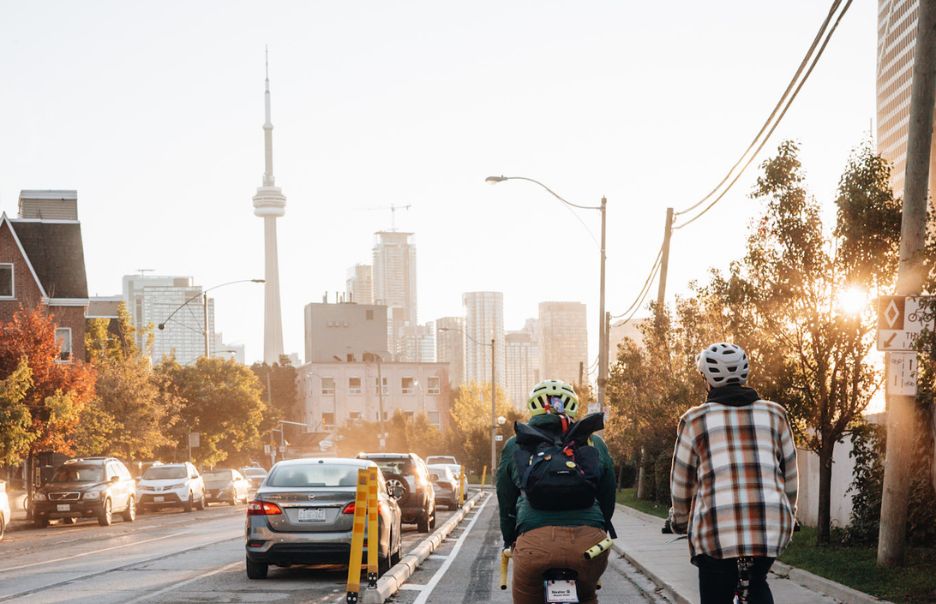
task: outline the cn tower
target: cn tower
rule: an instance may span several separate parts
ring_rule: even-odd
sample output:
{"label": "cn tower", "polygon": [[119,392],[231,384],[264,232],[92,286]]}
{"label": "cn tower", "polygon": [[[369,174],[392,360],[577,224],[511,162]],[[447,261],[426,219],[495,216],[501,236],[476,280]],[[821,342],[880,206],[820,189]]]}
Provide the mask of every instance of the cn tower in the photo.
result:
{"label": "cn tower", "polygon": [[262,185],[253,196],[254,214],[264,220],[265,280],[264,323],[264,362],[270,364],[280,361],[280,357],[283,353],[283,340],[279,281],[276,220],[285,214],[286,199],[280,188],[276,186],[273,171],[273,125],[271,119],[271,103],[268,60],[268,55],[266,60],[265,99],[265,121],[263,125],[265,148],[265,168]]}

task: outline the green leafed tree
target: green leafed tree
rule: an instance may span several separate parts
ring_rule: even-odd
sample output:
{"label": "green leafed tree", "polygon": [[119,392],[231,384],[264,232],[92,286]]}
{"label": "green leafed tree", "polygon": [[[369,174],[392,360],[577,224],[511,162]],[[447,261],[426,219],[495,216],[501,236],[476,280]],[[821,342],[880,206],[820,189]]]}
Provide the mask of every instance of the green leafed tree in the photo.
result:
{"label": "green leafed tree", "polygon": [[17,465],[25,459],[36,436],[32,426],[32,417],[26,402],[27,394],[32,386],[31,371],[25,359],[22,359],[16,369],[0,382],[0,465],[11,466]]}

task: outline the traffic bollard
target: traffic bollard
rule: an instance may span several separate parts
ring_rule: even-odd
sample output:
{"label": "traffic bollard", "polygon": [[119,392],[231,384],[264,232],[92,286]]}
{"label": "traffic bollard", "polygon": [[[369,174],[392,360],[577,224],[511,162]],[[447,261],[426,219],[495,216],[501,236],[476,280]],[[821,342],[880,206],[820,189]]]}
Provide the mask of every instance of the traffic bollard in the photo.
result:
{"label": "traffic bollard", "polygon": [[464,505],[466,501],[467,497],[467,479],[464,465],[463,467],[462,465],[460,475],[460,505]]}
{"label": "traffic bollard", "polygon": [[358,477],[355,500],[351,547],[348,569],[347,590],[347,604],[355,604],[359,603],[360,587],[361,563],[364,541],[364,530],[366,521],[368,476],[367,469],[362,468],[358,470]]}
{"label": "traffic bollard", "polygon": [[367,532],[367,577],[369,589],[376,589],[378,574],[378,554],[380,538],[378,527],[378,467],[369,467],[367,471]]}
{"label": "traffic bollard", "polygon": [[482,486],[486,484],[486,476],[487,466],[485,465],[484,464],[482,472],[481,483],[480,483]]}

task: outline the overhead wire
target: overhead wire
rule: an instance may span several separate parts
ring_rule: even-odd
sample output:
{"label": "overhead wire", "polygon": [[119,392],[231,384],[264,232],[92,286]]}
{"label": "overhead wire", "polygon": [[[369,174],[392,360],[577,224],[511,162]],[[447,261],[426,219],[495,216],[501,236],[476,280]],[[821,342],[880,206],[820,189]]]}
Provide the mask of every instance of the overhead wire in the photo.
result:
{"label": "overhead wire", "polygon": [[612,315],[611,319],[616,319],[622,317],[641,305],[646,296],[649,291],[650,285],[653,279],[657,274],[661,266],[663,249],[662,244],[653,265],[640,291],[635,299],[628,308],[618,315]]}
{"label": "overhead wire", "polygon": [[[711,206],[723,197],[727,191],[731,189],[757,155],[778,125],[816,64],[832,34],[851,3],[849,0],[831,29],[826,36],[826,31],[842,0],[834,0],[825,19],[819,29],[810,46],[785,90],[770,114],[748,146],[718,184],[706,195],[694,204],[684,209],[674,212],[674,216],[685,214],[697,208],[710,199],[731,179],[726,189],[722,192]],[[749,159],[744,164],[740,171],[731,180],[732,176],[744,159],[750,155]],[[825,39],[817,54],[812,56],[824,35]],[[800,77],[811,60],[812,64],[801,80]],[[799,84],[792,95],[789,94],[799,80]],[[751,151],[757,145],[756,151],[750,156]],[[764,136],[769,126],[769,132]],[[778,116],[778,111],[782,110]]]}
{"label": "overhead wire", "polygon": [[803,77],[799,82],[788,102],[755,151],[748,159],[743,167],[725,189],[700,212],[683,223],[672,226],[673,230],[678,230],[694,222],[700,218],[719,202],[741,177],[746,169],[753,161],[766,144],[797,96],[821,57],[832,36],[853,1],[848,0],[831,28],[828,32],[812,62]]}

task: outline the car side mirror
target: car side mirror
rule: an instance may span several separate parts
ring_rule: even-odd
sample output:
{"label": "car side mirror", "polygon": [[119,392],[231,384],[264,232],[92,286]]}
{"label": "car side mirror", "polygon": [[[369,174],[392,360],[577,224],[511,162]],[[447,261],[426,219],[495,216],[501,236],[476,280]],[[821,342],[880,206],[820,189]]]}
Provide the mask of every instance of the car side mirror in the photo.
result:
{"label": "car side mirror", "polygon": [[112,483],[116,483],[120,480],[119,476],[115,475],[110,478],[110,482]]}

